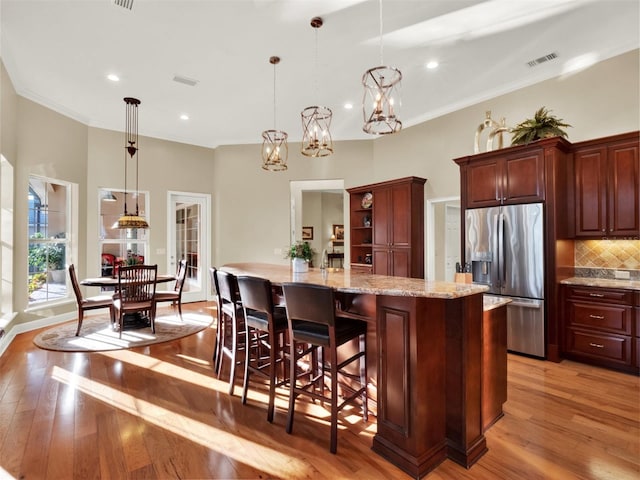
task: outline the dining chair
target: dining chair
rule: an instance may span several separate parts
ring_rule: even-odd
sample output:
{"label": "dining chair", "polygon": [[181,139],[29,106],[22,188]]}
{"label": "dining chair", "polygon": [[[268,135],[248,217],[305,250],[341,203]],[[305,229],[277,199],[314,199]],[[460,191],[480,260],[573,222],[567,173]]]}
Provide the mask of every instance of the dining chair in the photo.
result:
{"label": "dining chair", "polygon": [[[275,393],[277,387],[286,383],[284,367],[285,353],[285,338],[287,330],[287,321],[286,312],[283,307],[274,306],[272,287],[270,280],[253,276],[238,276],[237,280],[243,307],[246,327],[244,377],[242,399],[242,404],[246,404],[250,375],[255,373],[260,374],[269,379],[269,398],[267,414],[267,421],[273,422],[275,406]],[[282,371],[278,382],[278,370]]]}
{"label": "dining chair", "polygon": [[[330,452],[337,453],[337,427],[338,413],[343,407],[359,398],[361,402],[364,422],[368,417],[366,347],[367,325],[364,321],[336,316],[334,289],[326,286],[293,282],[282,284],[287,312],[290,353],[290,392],[286,432],[291,434],[293,426],[295,401],[298,396],[305,395],[330,404],[331,425]],[[308,347],[320,349],[320,374],[314,375],[304,384],[298,384],[302,377],[297,374],[299,359],[310,352]],[[338,347],[358,339],[359,347],[355,353],[339,362],[338,357]],[[344,368],[359,360],[359,374],[354,375]],[[330,397],[325,394],[325,375],[330,374]],[[343,401],[339,402],[338,390],[340,386]]]}
{"label": "dining chair", "polygon": [[156,303],[154,298],[156,289],[157,265],[133,265],[131,266],[123,266],[118,269],[118,289],[113,301],[114,308],[118,318],[120,339],[124,326],[124,316],[130,314],[141,314],[147,312],[152,333],[155,333],[155,319]]}
{"label": "dining chair", "polygon": [[244,355],[239,354],[245,350],[245,322],[243,309],[236,276],[223,270],[216,269],[217,286],[221,302],[220,342],[217,355],[216,374],[220,376],[224,357],[230,358],[229,394],[233,396],[235,381],[236,366],[244,362]]}
{"label": "dining chair", "polygon": [[173,290],[156,290],[155,295],[155,300],[156,304],[160,302],[172,302],[172,307],[177,305],[180,319],[182,320],[182,314],[181,299],[186,276],[187,264],[185,259],[179,261],[176,279]]}
{"label": "dining chair", "polygon": [[79,337],[80,330],[82,326],[85,311],[103,308],[109,308],[110,312],[110,318],[112,326],[113,327],[115,320],[115,312],[112,295],[101,295],[88,297],[84,297],[81,292],[74,264],[70,264],[68,269],[71,282],[76,298],[78,309],[78,327],[75,335]]}

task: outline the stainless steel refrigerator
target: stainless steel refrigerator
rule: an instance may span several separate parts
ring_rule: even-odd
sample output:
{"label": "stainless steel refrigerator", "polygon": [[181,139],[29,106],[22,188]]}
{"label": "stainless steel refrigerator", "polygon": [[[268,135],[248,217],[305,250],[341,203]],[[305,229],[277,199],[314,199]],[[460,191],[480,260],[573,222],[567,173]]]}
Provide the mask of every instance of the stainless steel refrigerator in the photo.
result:
{"label": "stainless steel refrigerator", "polygon": [[507,305],[507,347],[511,351],[544,358],[545,354],[544,264],[544,238],[543,205],[538,203],[466,210],[466,241],[465,260],[470,263],[474,283],[487,284],[490,288],[490,294],[510,297],[513,301]]}

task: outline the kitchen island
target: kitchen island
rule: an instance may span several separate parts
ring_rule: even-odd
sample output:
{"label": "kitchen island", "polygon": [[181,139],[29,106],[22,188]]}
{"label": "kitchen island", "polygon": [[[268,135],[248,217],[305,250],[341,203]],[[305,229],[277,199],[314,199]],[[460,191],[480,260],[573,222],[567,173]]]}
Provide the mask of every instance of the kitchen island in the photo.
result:
{"label": "kitchen island", "polygon": [[326,285],[335,289],[342,314],[367,320],[369,327],[368,361],[374,368],[369,380],[377,402],[377,432],[373,440],[372,449],[414,477],[422,477],[447,457],[468,468],[487,451],[482,419],[483,335],[483,294],[488,287],[477,285],[426,281],[422,279],[383,276],[338,269],[311,269],[305,273],[293,273],[289,266],[252,263],[226,264],[223,269],[237,275],[251,275],[267,278],[276,285],[292,281]]}

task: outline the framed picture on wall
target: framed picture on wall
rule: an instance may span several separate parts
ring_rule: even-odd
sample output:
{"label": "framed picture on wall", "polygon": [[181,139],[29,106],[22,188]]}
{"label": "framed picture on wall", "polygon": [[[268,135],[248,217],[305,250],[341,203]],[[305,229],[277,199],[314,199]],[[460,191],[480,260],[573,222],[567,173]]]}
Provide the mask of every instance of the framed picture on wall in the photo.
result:
{"label": "framed picture on wall", "polygon": [[334,244],[337,245],[342,245],[344,241],[344,225],[340,224],[333,224],[333,235],[335,238]]}
{"label": "framed picture on wall", "polygon": [[313,227],[311,226],[303,226],[302,229],[302,240],[313,240]]}

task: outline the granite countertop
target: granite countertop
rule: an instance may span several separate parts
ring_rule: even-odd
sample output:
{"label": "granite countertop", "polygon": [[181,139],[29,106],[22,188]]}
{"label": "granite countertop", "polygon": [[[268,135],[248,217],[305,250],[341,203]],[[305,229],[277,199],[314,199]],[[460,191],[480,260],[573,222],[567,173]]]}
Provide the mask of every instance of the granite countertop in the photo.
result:
{"label": "granite countertop", "polygon": [[347,293],[361,293],[378,295],[407,296],[452,299],[468,296],[488,291],[488,287],[483,285],[447,282],[428,281],[423,279],[377,275],[336,268],[329,268],[322,270],[318,268],[311,268],[305,273],[293,273],[291,266],[259,263],[234,263],[225,265],[221,269],[237,275],[251,275],[269,279],[272,283],[303,282],[329,286],[339,291]]}
{"label": "granite countertop", "polygon": [[610,279],[591,277],[572,277],[563,280],[559,283],[571,285],[588,286],[606,288],[611,288],[635,290],[640,291],[640,281],[636,280],[630,280]]}
{"label": "granite countertop", "polygon": [[512,299],[499,296],[485,294],[483,297],[483,310],[488,311],[493,309],[498,308],[512,302]]}

